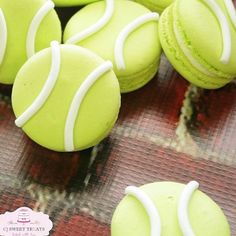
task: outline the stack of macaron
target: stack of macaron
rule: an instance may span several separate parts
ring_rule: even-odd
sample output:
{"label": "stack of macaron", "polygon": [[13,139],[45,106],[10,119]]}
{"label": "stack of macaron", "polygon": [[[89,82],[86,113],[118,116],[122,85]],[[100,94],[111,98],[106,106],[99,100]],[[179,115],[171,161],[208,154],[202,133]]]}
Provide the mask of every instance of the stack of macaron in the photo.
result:
{"label": "stack of macaron", "polygon": [[[82,150],[96,145],[108,135],[117,120],[120,107],[121,93],[133,92],[146,84],[157,74],[162,49],[173,66],[182,76],[195,85],[208,89],[216,89],[224,86],[236,77],[236,11],[232,0],[134,0],[106,0],[102,1],[90,0],[0,0],[0,83],[13,84],[12,99],[13,110],[17,118],[15,122],[33,140],[44,147],[58,152],[69,152]],[[112,220],[112,236],[155,236],[159,235],[174,236],[230,236],[230,231],[226,218],[220,209],[209,197],[197,190],[199,183],[191,182],[186,186],[174,183],[166,182],[151,184],[140,188],[130,187],[125,190],[128,195],[118,207]],[[60,21],[54,8],[85,5],[71,18],[62,33]]]}
{"label": "stack of macaron", "polygon": [[[0,0],[0,83],[13,84],[12,105],[17,118],[16,125],[23,128],[26,134],[36,142],[45,147],[57,151],[78,151],[95,145],[108,135],[114,125],[118,115],[120,106],[120,93],[127,93],[141,88],[153,78],[158,70],[162,47],[167,57],[177,71],[192,83],[203,88],[220,88],[235,78],[236,74],[236,11],[232,0],[201,0],[151,1],[106,0],[102,1],[86,0],[28,0],[21,1],[13,0]],[[60,21],[54,9],[55,4],[59,6],[73,6],[87,4],[74,15],[68,22],[62,35]]]}
{"label": "stack of macaron", "polygon": [[[139,3],[127,0],[83,1],[75,0],[67,1],[59,0],[55,1],[49,0],[26,0],[22,1],[14,0],[0,0],[0,83],[13,84],[12,99],[12,104],[16,119],[15,124],[23,129],[30,138],[43,147],[60,152],[69,152],[82,150],[96,145],[106,137],[113,127],[117,119],[120,107],[121,93],[131,92],[142,87],[154,77],[158,69],[161,52],[162,52],[158,34],[158,28],[159,14],[151,11]],[[54,9],[55,5],[61,7],[88,4],[77,12],[67,24],[63,33],[59,18]]]}

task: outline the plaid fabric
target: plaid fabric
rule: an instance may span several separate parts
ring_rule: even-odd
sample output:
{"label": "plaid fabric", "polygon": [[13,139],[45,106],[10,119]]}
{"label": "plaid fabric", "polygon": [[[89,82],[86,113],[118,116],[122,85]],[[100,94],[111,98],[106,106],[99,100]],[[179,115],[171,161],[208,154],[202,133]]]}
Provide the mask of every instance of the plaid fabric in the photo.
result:
{"label": "plaid fabric", "polygon": [[[201,189],[211,197],[221,206],[228,218],[232,229],[232,235],[236,235],[236,89],[236,84],[232,83],[222,89],[211,91],[202,90],[190,85],[175,72],[163,55],[159,74],[147,85],[138,91],[122,96],[122,107],[118,121],[108,138],[96,147],[79,153],[67,154],[61,154],[44,149],[31,141],[14,124],[14,115],[12,111],[10,100],[11,87],[0,85],[0,214],[24,206],[49,214],[54,226],[51,235],[60,236],[68,235],[85,236],[110,236],[110,222],[115,208],[124,195],[124,190],[127,185],[134,185],[139,186],[150,182],[167,180],[186,183],[191,180],[196,180],[200,182]],[[68,19],[68,14],[73,13],[76,9],[68,9],[63,11],[62,19]]]}

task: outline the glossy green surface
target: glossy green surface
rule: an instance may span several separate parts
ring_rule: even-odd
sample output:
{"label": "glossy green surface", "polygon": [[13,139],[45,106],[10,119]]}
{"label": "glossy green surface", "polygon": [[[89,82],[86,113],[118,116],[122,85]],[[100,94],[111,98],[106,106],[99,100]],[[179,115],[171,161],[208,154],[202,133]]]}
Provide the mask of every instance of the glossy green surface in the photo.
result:
{"label": "glossy green surface", "polygon": [[[51,94],[43,106],[25,125],[23,129],[28,136],[39,144],[47,148],[57,151],[64,151],[64,132],[66,120],[70,106],[75,94],[83,82],[91,72],[104,62],[100,57],[85,49],[72,45],[61,45],[61,67],[59,77]],[[95,145],[108,135],[117,118],[120,106],[120,93],[118,81],[113,71],[109,71],[99,78],[86,95],[81,105],[74,128],[74,141],[76,150],[81,150]],[[51,63],[51,49],[45,49],[34,56],[24,65],[18,74],[14,85],[12,99],[13,107],[16,117],[22,114],[33,102],[40,92],[49,74]]]}
{"label": "glossy green surface", "polygon": [[[189,208],[189,217],[194,232],[196,236],[230,236],[230,231],[228,222],[222,211],[217,204],[201,191],[197,190],[194,193],[190,201]],[[177,212],[179,199],[185,185],[172,182],[155,182],[157,183],[148,184],[141,187],[144,191],[151,199],[157,208],[159,212],[161,220],[161,236],[183,236],[180,229],[177,216]],[[126,196],[117,207],[112,220],[112,236],[150,236],[150,221],[145,209],[138,200],[131,196]]]}

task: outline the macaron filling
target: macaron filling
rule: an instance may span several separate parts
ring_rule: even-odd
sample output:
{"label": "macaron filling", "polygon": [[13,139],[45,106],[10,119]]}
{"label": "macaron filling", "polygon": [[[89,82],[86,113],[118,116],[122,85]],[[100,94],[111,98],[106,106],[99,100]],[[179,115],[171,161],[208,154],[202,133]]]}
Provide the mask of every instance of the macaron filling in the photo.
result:
{"label": "macaron filling", "polygon": [[[231,80],[233,76],[223,73],[215,68],[211,66],[208,63],[208,67],[205,66],[205,63],[201,63],[192,55],[194,55],[189,48],[193,47],[189,44],[190,45],[186,46],[188,40],[185,38],[184,40],[183,33],[178,29],[181,28],[177,26],[177,22],[175,21],[174,20],[173,27],[173,31],[177,42],[184,55],[194,68],[205,75],[213,78],[218,77],[221,79]],[[203,57],[202,59],[201,57],[201,61],[204,61]],[[195,56],[197,54],[196,52]],[[200,56],[199,53],[198,56]]]}

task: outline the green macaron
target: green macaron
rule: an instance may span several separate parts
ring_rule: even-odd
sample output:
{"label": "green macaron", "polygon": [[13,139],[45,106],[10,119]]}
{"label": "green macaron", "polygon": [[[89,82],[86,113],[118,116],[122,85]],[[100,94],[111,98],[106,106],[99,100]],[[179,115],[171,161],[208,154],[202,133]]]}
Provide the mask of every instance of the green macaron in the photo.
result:
{"label": "green macaron", "polygon": [[44,48],[49,47],[52,40],[61,41],[61,25],[58,17],[54,9],[54,3],[49,0],[26,0],[22,1],[16,0],[0,0],[0,83],[9,84],[13,83],[17,73],[26,60],[32,56],[36,52]]}
{"label": "green macaron", "polygon": [[112,62],[105,61],[95,54],[88,50],[74,45],[60,45],[56,42],[52,42],[52,46],[39,52],[29,59],[23,66],[18,73],[13,87],[12,98],[12,103],[14,112],[17,118],[15,122],[17,126],[22,128],[27,135],[38,144],[49,149],[62,152],[66,152],[82,150],[93,146],[97,144],[108,135],[114,124],[117,118],[120,106],[120,93],[118,81],[112,69]]}
{"label": "green macaron", "polygon": [[222,87],[228,83],[236,77],[236,10],[231,0],[187,0],[177,0],[165,10],[161,17],[159,25],[159,33],[162,46],[165,53],[168,58],[177,71],[185,78],[192,83],[200,87],[208,89],[214,89]]}
{"label": "green macaron", "polygon": [[172,182],[158,182],[145,185],[140,188],[132,187],[127,187],[126,192],[127,196],[121,201],[114,213],[111,228],[111,235],[114,236],[204,236],[230,236],[230,227],[224,214],[218,205],[204,193],[198,190],[199,185],[195,180],[186,185]]}
{"label": "green macaron", "polygon": [[53,0],[53,1],[56,5],[57,6],[63,7],[76,6],[85,5],[99,0]]}
{"label": "green macaron", "polygon": [[155,11],[159,13],[162,13],[166,7],[168,7],[172,2],[173,4],[174,0],[134,0],[137,2],[145,6],[150,9],[150,10]]}
{"label": "green macaron", "polygon": [[122,93],[133,91],[143,86],[153,78],[157,71],[161,52],[161,48],[158,36],[158,21],[159,17],[158,13],[153,13],[142,5],[131,1],[123,0],[107,0],[89,4],[73,16],[66,26],[64,34],[64,42],[67,44],[75,44],[90,49],[106,60],[110,60],[114,66],[114,70],[119,80]]}

